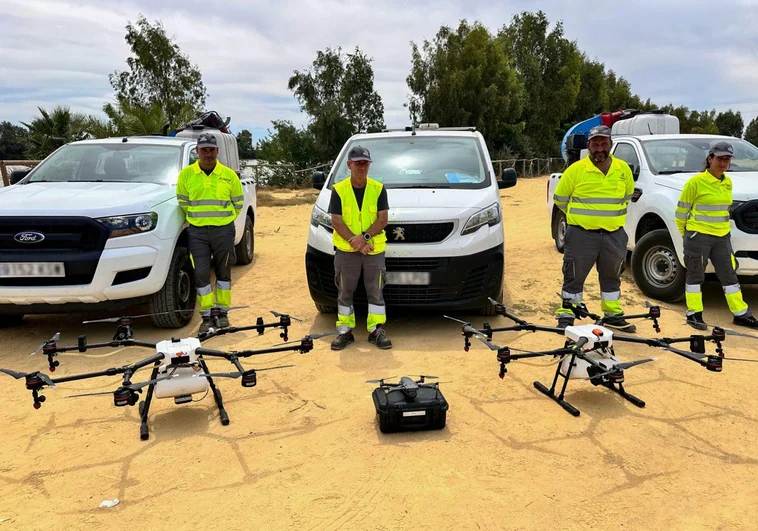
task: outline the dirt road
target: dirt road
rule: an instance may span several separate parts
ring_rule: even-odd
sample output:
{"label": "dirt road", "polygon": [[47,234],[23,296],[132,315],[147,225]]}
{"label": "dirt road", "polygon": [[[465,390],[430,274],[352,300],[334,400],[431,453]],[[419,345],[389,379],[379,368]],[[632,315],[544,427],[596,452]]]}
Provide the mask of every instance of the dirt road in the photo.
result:
{"label": "dirt road", "polygon": [[[673,354],[625,345],[616,351],[624,361],[656,356],[659,360],[627,371],[627,389],[648,403],[640,410],[616,395],[583,382],[572,382],[567,396],[583,413],[576,419],[533,389],[535,379],[549,384],[553,367],[547,359],[512,363],[505,379],[500,381],[494,354],[478,343],[466,354],[457,327],[439,314],[419,313],[389,316],[388,330],[396,348],[386,352],[369,347],[362,332],[350,349],[335,354],[323,338],[311,353],[263,356],[245,364],[251,368],[294,362],[295,368],[260,373],[258,387],[243,390],[235,380],[220,381],[232,424],[221,427],[212,399],[177,407],[170,399],[153,402],[150,440],[140,441],[137,408],[114,408],[111,396],[65,399],[66,394],[115,390],[119,377],[67,384],[45,392],[49,400],[36,412],[22,383],[2,375],[0,491],[0,524],[8,529],[278,529],[573,529],[754,528],[758,511],[758,394],[754,393],[758,364],[726,362],[723,373],[712,373]],[[254,264],[234,270],[234,303],[252,306],[234,313],[233,324],[251,323],[270,309],[288,312],[305,320],[291,330],[290,337],[333,328],[334,316],[318,315],[307,292],[303,259],[311,206],[260,207]],[[552,325],[562,261],[550,240],[544,204],[545,179],[532,179],[503,192],[506,239],[506,302],[525,319]],[[411,373],[439,374],[451,407],[444,431],[386,436],[378,432],[367,379]],[[111,325],[81,325],[85,315],[29,317],[22,328],[0,331],[1,366],[26,371],[45,369],[44,357],[28,355],[41,340],[60,330],[67,345],[86,332],[90,342],[111,339]],[[127,364],[150,352],[130,349],[63,355],[57,376]],[[250,332],[213,339],[207,346],[241,349],[278,343],[277,331],[259,337]],[[516,335],[498,334],[499,343],[530,349],[557,348],[561,340],[548,334]],[[706,314],[713,324],[732,325],[718,285],[705,290]],[[679,306],[662,314],[663,336],[690,335]],[[758,359],[751,339],[727,338],[726,355]],[[626,311],[643,311],[643,298],[627,276],[622,287]],[[146,322],[136,326],[136,337],[151,341],[164,338]],[[594,310],[599,311],[599,289],[594,277],[584,289]],[[463,318],[505,326],[505,319],[459,314]],[[745,287],[746,300],[758,309],[758,291]],[[642,322],[639,335],[654,336],[650,323]],[[100,502],[119,498],[114,508],[99,508]],[[197,321],[174,335],[195,333]],[[213,369],[230,370],[226,362],[210,362]]]}

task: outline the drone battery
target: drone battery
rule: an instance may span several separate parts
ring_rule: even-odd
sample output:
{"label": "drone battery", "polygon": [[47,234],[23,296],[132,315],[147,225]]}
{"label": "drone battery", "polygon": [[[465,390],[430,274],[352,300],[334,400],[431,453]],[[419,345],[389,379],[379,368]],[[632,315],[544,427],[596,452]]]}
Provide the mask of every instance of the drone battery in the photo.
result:
{"label": "drone battery", "polygon": [[391,389],[388,393],[386,388],[379,387],[374,390],[372,394],[381,433],[387,433],[414,430],[426,430],[443,429],[446,424],[446,414],[449,407],[447,402],[439,389],[434,387],[419,387],[415,399],[410,399],[399,389]]}

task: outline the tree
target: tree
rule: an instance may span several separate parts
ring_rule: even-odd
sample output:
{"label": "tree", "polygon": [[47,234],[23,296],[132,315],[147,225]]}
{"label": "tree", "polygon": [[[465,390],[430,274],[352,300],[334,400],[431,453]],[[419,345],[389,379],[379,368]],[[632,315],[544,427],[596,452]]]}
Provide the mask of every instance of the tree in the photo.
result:
{"label": "tree", "polygon": [[716,117],[714,122],[718,130],[719,134],[731,136],[738,138],[742,137],[744,125],[740,110],[735,113],[730,109],[728,111],[719,113]]}
{"label": "tree", "polygon": [[525,88],[524,119],[526,124],[524,132],[540,155],[552,156],[558,152],[558,139],[562,133],[561,125],[575,108],[582,81],[582,67],[583,59],[575,44],[564,37],[562,21],[557,22],[552,30],[548,32],[550,24],[545,14],[541,11],[536,13],[526,12],[514,16],[510,24],[501,28],[498,38],[511,58]]}
{"label": "tree", "polygon": [[606,82],[605,66],[601,63],[596,61],[590,61],[584,54],[580,74],[580,89],[577,96],[574,108],[566,121],[562,129],[593,116],[599,113],[611,110],[609,106],[609,99],[608,88]]}
{"label": "tree", "polygon": [[0,123],[0,160],[25,160],[28,147],[29,138],[28,131],[7,121],[4,121]]}
{"label": "tree", "polygon": [[516,143],[516,139],[523,129],[522,114],[524,89],[502,45],[479,23],[470,24],[464,19],[455,30],[445,26],[441,27],[432,42],[424,41],[422,48],[412,42],[412,70],[405,80],[413,95],[410,104],[411,120],[419,116],[422,122],[434,122],[442,126],[475,126],[487,139],[490,150],[501,149],[504,145]]}
{"label": "tree", "polygon": [[244,128],[236,137],[238,148],[239,155],[240,159],[254,159],[255,157],[252,140],[252,135],[250,131]]}
{"label": "tree", "polygon": [[203,109],[207,96],[200,71],[181,51],[179,47],[166,34],[161,22],[151,23],[141,14],[135,26],[127,22],[125,39],[134,56],[127,58],[128,71],[115,72],[109,76],[110,84],[116,92],[117,102],[122,102],[131,107],[150,109],[157,105],[165,115],[166,120],[173,128],[182,125],[180,121],[190,108],[195,115]]}
{"label": "tree", "polygon": [[29,149],[28,156],[38,159],[43,159],[60,147],[70,142],[86,138],[87,119],[82,113],[73,113],[68,107],[56,106],[51,113],[38,106],[40,116],[35,118],[29,123],[21,122],[29,131]]}
{"label": "tree", "polygon": [[279,120],[272,122],[273,130],[269,129],[267,137],[259,141],[255,150],[258,159],[273,162],[281,162],[294,164],[300,167],[304,167],[324,162],[317,148],[314,134],[309,129],[297,129],[290,121]]}
{"label": "tree", "polygon": [[295,70],[288,82],[288,89],[293,92],[301,107],[311,118],[309,130],[315,137],[317,144],[320,148],[322,160],[329,160],[335,157],[346,140],[353,134],[360,132],[373,132],[384,128],[382,99],[374,89],[372,61],[356,47],[354,53],[344,55],[341,48],[318,51],[310,70],[302,72]]}
{"label": "tree", "polygon": [[744,139],[749,142],[755,146],[758,146],[758,117],[752,119],[745,130]]}

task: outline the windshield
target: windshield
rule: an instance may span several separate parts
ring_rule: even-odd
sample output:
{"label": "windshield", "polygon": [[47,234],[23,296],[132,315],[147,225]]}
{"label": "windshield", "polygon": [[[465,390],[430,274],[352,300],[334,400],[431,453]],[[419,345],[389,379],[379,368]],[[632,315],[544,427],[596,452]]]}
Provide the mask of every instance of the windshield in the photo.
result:
{"label": "windshield", "polygon": [[30,176],[28,182],[132,182],[169,184],[175,181],[180,170],[182,148],[178,146],[103,143],[101,144],[70,144],[60,149],[38,166]]}
{"label": "windshield", "polygon": [[344,151],[334,170],[333,185],[351,176],[345,156],[354,145],[361,145],[370,151],[372,162],[367,176],[383,183],[387,189],[400,188],[437,188],[478,189],[487,187],[491,181],[476,137],[434,136],[414,136],[409,135],[401,137],[375,137],[352,142]]}
{"label": "windshield", "polygon": [[[711,145],[726,140],[722,137],[706,137],[692,138],[682,137],[684,138],[653,140],[643,140],[642,145],[652,172],[656,174],[691,173],[699,173],[704,171],[706,158]],[[728,173],[758,171],[758,148],[746,141],[736,138],[729,138],[728,141],[734,149],[734,157],[729,168]]]}

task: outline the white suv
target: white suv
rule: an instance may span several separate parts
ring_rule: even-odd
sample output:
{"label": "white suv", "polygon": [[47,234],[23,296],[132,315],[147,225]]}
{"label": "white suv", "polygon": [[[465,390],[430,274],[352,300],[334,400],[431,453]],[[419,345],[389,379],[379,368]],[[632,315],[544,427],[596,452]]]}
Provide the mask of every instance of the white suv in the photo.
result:
{"label": "white suv", "polygon": [[[502,301],[504,264],[504,237],[499,190],[516,184],[516,170],[506,169],[499,180],[495,175],[484,138],[473,128],[439,128],[432,124],[425,127],[356,135],[346,142],[328,176],[318,171],[313,176],[314,187],[321,190],[313,209],[305,259],[308,284],[312,298],[320,312],[336,312],[337,294],[334,278],[331,216],[328,211],[333,184],[349,177],[346,159],[348,151],[355,145],[361,145],[370,151],[373,161],[368,177],[381,181],[387,189],[389,212],[386,255],[387,279],[384,295],[388,307],[455,309],[480,309],[486,313],[494,309],[487,297]],[[357,303],[365,302],[365,290],[360,282],[355,297]]]}

